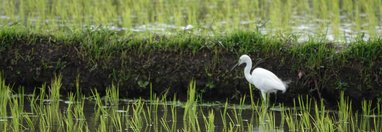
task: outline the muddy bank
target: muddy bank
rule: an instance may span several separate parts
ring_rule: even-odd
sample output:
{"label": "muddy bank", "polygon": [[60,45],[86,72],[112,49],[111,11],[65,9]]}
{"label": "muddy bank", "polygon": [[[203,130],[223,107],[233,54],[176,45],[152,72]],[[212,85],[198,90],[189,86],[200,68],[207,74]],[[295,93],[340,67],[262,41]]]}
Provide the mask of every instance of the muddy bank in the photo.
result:
{"label": "muddy bank", "polygon": [[[118,41],[118,48],[109,48],[105,50],[94,50],[82,41],[81,37],[68,39],[60,39],[50,36],[25,34],[17,36],[3,33],[0,38],[1,46],[0,53],[1,69],[7,82],[14,85],[15,89],[19,86],[25,87],[25,91],[30,92],[44,83],[49,83],[54,76],[58,74],[63,75],[63,84],[62,93],[75,90],[76,79],[78,79],[82,92],[89,95],[92,89],[96,89],[101,93],[113,83],[118,85],[121,91],[120,95],[130,97],[148,97],[150,86],[152,86],[153,91],[159,94],[164,93],[167,89],[170,95],[175,95],[179,98],[185,98],[189,82],[193,79],[197,81],[198,93],[206,100],[224,100],[228,99],[237,100],[243,95],[248,93],[248,84],[243,75],[243,67],[239,67],[230,72],[229,70],[236,62],[241,54],[245,53],[251,56],[253,61],[258,61],[259,58],[266,60],[258,66],[271,70],[283,80],[292,80],[289,88],[285,94],[278,93],[278,101],[289,102],[298,95],[308,95],[318,98],[323,98],[330,104],[335,104],[340,91],[344,90],[346,95],[350,97],[355,102],[359,102],[363,99],[377,100],[382,98],[382,67],[382,41],[378,40],[371,42],[356,43],[352,46],[339,50],[335,44],[315,42],[299,45],[294,45],[287,41],[272,45],[264,41],[247,42],[254,44],[244,50],[240,44],[244,41],[230,36],[231,41],[225,41],[221,47],[221,41],[208,41],[215,46],[194,48],[186,46],[191,41],[179,41],[182,48],[161,47],[153,45],[149,41],[131,44],[133,40]],[[95,42],[93,44],[112,44],[110,38]],[[156,40],[165,43],[169,38],[165,40]],[[255,90],[256,98],[260,93]]]}

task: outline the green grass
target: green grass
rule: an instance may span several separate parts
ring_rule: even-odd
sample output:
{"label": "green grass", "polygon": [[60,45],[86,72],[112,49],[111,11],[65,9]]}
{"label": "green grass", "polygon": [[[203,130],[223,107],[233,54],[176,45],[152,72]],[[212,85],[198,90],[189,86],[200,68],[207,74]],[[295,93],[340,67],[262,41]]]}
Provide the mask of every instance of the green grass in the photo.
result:
{"label": "green grass", "polygon": [[[132,62],[129,53],[133,53],[138,60],[146,60],[144,57],[151,53],[177,53],[185,56],[194,55],[200,51],[211,50],[213,58],[212,63],[202,70],[192,69],[196,73],[201,73],[200,77],[193,74],[187,76],[199,78],[207,78],[208,82],[205,87],[198,87],[198,91],[216,90],[218,85],[237,81],[238,72],[223,77],[222,81],[216,81],[217,76],[226,71],[220,65],[225,64],[223,56],[237,57],[241,54],[248,54],[255,58],[264,58],[277,66],[269,66],[272,71],[280,69],[287,69],[289,77],[293,77],[298,72],[304,73],[304,78],[296,83],[296,91],[316,91],[320,98],[323,90],[334,91],[338,90],[369,91],[377,94],[369,98],[375,100],[382,95],[377,88],[382,82],[378,76],[382,76],[381,61],[382,51],[381,47],[382,40],[377,26],[381,27],[380,21],[382,12],[381,1],[377,0],[362,1],[342,0],[311,0],[307,1],[299,0],[274,0],[270,2],[266,0],[221,0],[157,1],[143,0],[139,1],[107,0],[96,1],[88,0],[79,1],[71,0],[61,0],[57,1],[45,0],[21,1],[3,0],[0,4],[0,55],[5,56],[12,56],[6,65],[24,65],[28,63],[37,64],[32,69],[40,69],[46,71],[60,72],[72,64],[74,60],[90,71],[98,69],[107,76],[107,82],[113,82],[118,86],[141,90],[147,90],[148,84],[158,82],[163,75],[149,75],[138,71],[146,71],[150,68],[162,71],[163,66],[157,63],[145,65],[147,69],[131,69]],[[42,46],[46,44],[54,47],[67,46],[73,51],[56,58],[44,60],[33,46]],[[303,24],[312,24],[313,34],[305,42],[300,42],[299,37],[309,33],[292,31],[297,27]],[[348,28],[353,32],[357,32],[350,42],[343,38],[343,34],[347,34],[342,28],[348,23],[352,23]],[[25,75],[27,71],[11,67],[18,76]],[[336,43],[327,40],[326,35],[333,35],[336,40],[346,40]],[[191,25],[196,28],[187,31],[181,30],[187,25]],[[40,72],[35,70],[33,77],[38,78]],[[149,29],[146,27],[164,28],[164,30]],[[64,60],[70,54],[76,57],[67,59],[72,61]],[[71,77],[63,77],[70,80],[77,74],[73,73]],[[269,35],[263,35],[262,30],[268,31]],[[111,27],[123,28],[122,32]],[[53,52],[61,51],[66,53],[63,48]],[[138,76],[138,81],[130,82]],[[348,78],[348,72],[354,76]],[[154,81],[155,76],[160,79]],[[366,39],[369,34],[371,39]],[[45,82],[51,81],[45,78]]]}
{"label": "green grass", "polygon": [[314,24],[311,28],[314,35],[321,34],[328,34],[328,30],[338,40],[344,40],[344,24],[352,23],[351,27],[345,27],[355,32],[359,32],[364,31],[373,37],[378,36],[381,31],[375,30],[381,20],[381,2],[377,0],[362,1],[362,2],[347,0],[342,1],[338,0],[329,1],[327,0],[291,0],[285,1],[281,0],[277,0],[270,2],[266,0],[258,0],[254,1],[244,0],[211,0],[205,1],[201,0],[179,1],[174,0],[166,1],[158,1],[144,0],[138,1],[126,0],[103,0],[95,2],[91,0],[76,1],[74,0],[60,0],[56,1],[46,0],[35,0],[31,1],[25,0],[16,1],[10,0],[2,0],[0,8],[0,16],[5,16],[6,18],[0,19],[0,25],[6,26],[11,25],[19,25],[40,33],[59,34],[66,32],[70,33],[84,30],[84,28],[93,29],[116,27],[125,29],[123,33],[130,35],[134,29],[143,32],[155,32],[163,34],[170,34],[176,32],[183,32],[182,27],[192,24],[195,28],[189,32],[206,35],[211,34],[223,34],[237,30],[243,30],[252,31],[265,29],[268,33],[279,34],[287,34],[294,33],[303,35],[310,32],[306,31],[292,31],[300,25]]}
{"label": "green grass", "polygon": [[[176,99],[167,101],[165,96],[161,97],[152,96],[153,98],[149,100],[137,99],[133,103],[125,104],[120,101],[115,103],[118,96],[118,87],[113,85],[106,90],[110,91],[103,98],[95,91],[93,96],[86,98],[78,93],[73,93],[69,94],[66,105],[57,101],[62,98],[56,90],[61,86],[61,78],[58,77],[52,80],[52,85],[48,87],[42,85],[41,89],[47,88],[51,88],[51,92],[42,98],[42,92],[28,96],[23,97],[24,91],[13,92],[9,86],[5,85],[4,79],[0,78],[0,92],[10,99],[3,99],[0,105],[6,107],[1,109],[1,129],[11,131],[35,130],[44,131],[117,131],[117,130],[142,131],[148,130],[155,131],[206,131],[210,132],[215,131],[250,131],[256,129],[263,131],[285,130],[294,131],[380,131],[382,126],[380,124],[382,121],[381,117],[382,111],[380,103],[372,107],[371,101],[364,100],[362,104],[362,109],[353,111],[351,101],[341,93],[339,98],[338,109],[334,111],[325,107],[323,100],[317,101],[302,96],[295,99],[295,104],[293,109],[280,105],[280,111],[272,111],[256,104],[258,109],[254,110],[253,104],[245,104],[245,96],[240,104],[230,104],[226,103],[220,106],[215,105],[208,107],[201,107],[199,103],[200,99],[196,98],[195,81],[191,81],[189,85],[188,99],[179,106]],[[84,113],[85,107],[94,107],[94,117],[91,117]],[[244,117],[244,111],[251,113],[251,117]],[[32,107],[31,111],[24,108]],[[95,105],[86,105],[87,102]],[[177,118],[178,115],[182,115],[182,118]],[[50,103],[45,103],[48,98]],[[216,124],[220,122],[224,125]]]}
{"label": "green grass", "polygon": [[[159,35],[153,36],[123,36],[114,31],[106,30],[77,32],[63,35],[49,35],[31,32],[27,29],[17,26],[0,28],[0,53],[6,65],[12,67],[8,74],[14,74],[14,78],[21,77],[29,72],[21,67],[31,63],[34,77],[49,83],[48,78],[40,78],[39,70],[57,72],[74,72],[66,70],[76,64],[81,68],[101,73],[106,82],[113,82],[117,85],[132,90],[144,90],[149,91],[149,84],[164,83],[161,80],[176,76],[171,74],[147,73],[153,69],[160,71],[176,71],[175,67],[165,67],[158,60],[143,61],[152,56],[157,57],[159,53],[163,56],[170,55],[174,60],[169,59],[169,63],[173,61],[180,61],[192,62],[201,57],[205,52],[212,60],[203,63],[204,67],[192,67],[185,63],[178,63],[179,67],[190,67],[192,72],[185,71],[185,76],[191,77],[184,80],[175,80],[185,82],[193,77],[205,78],[208,82],[204,87],[197,87],[198,91],[221,90],[223,86],[232,86],[232,82],[241,82],[242,72],[236,69],[230,73],[228,64],[233,64],[241,54],[249,54],[256,62],[260,59],[266,60],[262,66],[274,72],[283,72],[283,79],[292,79],[293,90],[288,92],[306,94],[313,90],[321,97],[321,91],[327,90],[337,94],[339,90],[348,90],[358,92],[374,91],[375,95],[369,97],[374,100],[381,96],[378,87],[382,82],[378,77],[382,75],[381,63],[382,49],[382,38],[371,39],[366,41],[360,38],[345,45],[339,45],[320,38],[313,38],[308,41],[299,43],[295,37],[274,37],[256,32],[237,31],[232,33],[220,36],[202,36],[186,33],[182,33],[172,36],[163,36]],[[71,73],[64,75],[64,81],[75,80],[84,76],[89,73]],[[304,74],[298,82],[295,78],[298,71]],[[163,84],[158,86],[172,86],[176,84]],[[240,83],[240,87],[247,87],[245,83]],[[91,80],[84,80],[77,85]],[[37,52],[46,50],[51,52]],[[104,90],[106,87],[97,87]],[[186,87],[181,91],[187,91]],[[10,68],[4,66],[3,69]],[[136,67],[138,65],[143,67]]]}
{"label": "green grass", "polygon": [[[156,1],[144,0],[136,1],[108,0],[92,1],[60,0],[56,1],[46,0],[2,0],[0,4],[0,58],[11,56],[5,65],[12,68],[11,74],[15,74],[16,78],[32,72],[17,68],[18,65],[33,64],[27,69],[47,71],[61,72],[74,61],[65,61],[66,54],[54,59],[39,58],[39,49],[33,46],[69,47],[76,50],[73,58],[68,58],[82,64],[84,68],[90,71],[96,69],[108,76],[105,82],[113,82],[112,86],[105,88],[106,95],[102,97],[97,90],[93,90],[90,98],[80,93],[82,76],[74,74],[54,77],[50,85],[44,84],[29,97],[23,97],[23,89],[15,93],[0,77],[0,130],[11,131],[33,130],[52,131],[142,131],[146,130],[159,131],[251,131],[255,129],[270,131],[284,129],[284,123],[290,131],[380,131],[382,126],[380,99],[382,95],[379,89],[382,73],[381,65],[382,43],[377,26],[381,27],[382,2],[378,0],[360,1],[342,0],[312,0],[308,1],[298,0],[275,0],[271,2],[267,0],[222,0]],[[222,109],[209,108],[201,108],[203,92],[211,90],[222,90],[215,87],[220,84],[238,82],[242,74],[237,71],[222,77],[227,68],[220,65],[228,63],[223,59],[230,59],[234,62],[239,54],[248,54],[255,58],[265,58],[271,64],[267,64],[272,71],[276,69],[287,69],[289,77],[293,77],[298,72],[304,73],[303,79],[293,82],[293,89],[288,90],[289,96],[314,93],[320,97],[316,100],[304,96],[294,99],[294,106],[300,110],[290,109],[281,104],[281,112],[267,111],[264,103],[255,101],[251,85],[249,95],[238,96],[239,104],[224,104]],[[196,81],[191,81],[188,87],[179,91],[188,91],[187,101],[179,104],[175,94],[170,102],[165,95],[158,96],[153,93],[157,87],[155,83],[166,77],[160,74],[146,74],[138,71],[147,71],[153,69],[164,71],[163,66],[157,63],[142,65],[143,69],[129,69],[137,65],[129,53],[134,52],[138,60],[157,53],[174,53],[187,57],[206,50],[212,53],[212,63],[202,70],[192,69],[193,73],[185,75],[196,78],[206,78],[208,82],[206,86],[196,87]],[[138,99],[132,104],[121,104],[120,88],[151,91],[149,101]],[[374,94],[365,99],[372,99],[377,106],[372,108],[372,101],[366,100],[362,102],[362,110],[352,110],[353,102],[338,91],[361,93],[367,91]],[[325,107],[321,91],[327,91],[339,96],[338,109],[335,113]],[[349,27],[357,38],[351,41],[343,41],[338,45],[327,40],[325,35],[333,35],[336,40],[345,40],[343,26],[346,22],[353,24]],[[303,42],[298,41],[306,32],[293,32],[294,28],[303,24],[312,24],[313,35]],[[62,82],[75,79],[76,93],[68,93],[65,99],[60,93]],[[246,103],[250,101],[251,117],[243,119]],[[91,118],[85,115],[85,107],[94,107],[94,114]],[[194,28],[186,31],[181,28],[191,24]],[[34,70],[34,79],[41,79]],[[111,27],[124,28],[115,32]],[[266,30],[269,35],[262,35],[261,30]],[[362,31],[371,36],[368,41]],[[144,28],[151,27],[165,29],[159,30]],[[68,100],[68,104],[63,105],[61,100]],[[92,105],[87,105],[85,101],[90,101]],[[26,110],[24,106],[29,106],[31,110]],[[248,85],[240,85],[244,89]],[[30,49],[23,46],[32,46]],[[221,121],[222,126],[217,125]]]}

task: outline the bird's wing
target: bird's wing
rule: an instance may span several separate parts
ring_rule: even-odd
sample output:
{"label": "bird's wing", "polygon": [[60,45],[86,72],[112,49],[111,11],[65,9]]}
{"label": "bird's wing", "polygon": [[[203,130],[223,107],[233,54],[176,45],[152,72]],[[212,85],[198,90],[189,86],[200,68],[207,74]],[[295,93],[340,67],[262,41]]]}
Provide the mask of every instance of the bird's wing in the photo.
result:
{"label": "bird's wing", "polygon": [[275,89],[283,91],[287,90],[285,85],[282,81],[282,80],[278,78],[275,74],[268,70],[261,68],[255,68],[257,69],[253,70],[252,74],[255,79],[253,80],[256,80],[261,83],[264,88],[266,88],[263,90],[270,90]]}
{"label": "bird's wing", "polygon": [[276,90],[286,91],[286,89],[285,85],[281,82],[280,82],[273,80],[268,79],[264,79],[263,82],[264,87],[267,88],[264,90],[271,91],[278,91]]}

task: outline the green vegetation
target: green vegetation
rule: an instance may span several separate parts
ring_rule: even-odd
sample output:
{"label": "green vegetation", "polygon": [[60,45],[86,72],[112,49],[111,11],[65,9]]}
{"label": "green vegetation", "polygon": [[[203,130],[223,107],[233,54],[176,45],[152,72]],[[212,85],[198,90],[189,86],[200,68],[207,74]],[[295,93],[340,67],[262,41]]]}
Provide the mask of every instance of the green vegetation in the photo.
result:
{"label": "green vegetation", "polygon": [[[382,67],[382,24],[382,2],[378,0],[359,1],[349,0],[192,0],[185,1],[171,0],[81,0],[0,0],[0,68],[5,77],[0,79],[0,130],[7,131],[127,131],[251,131],[255,130],[266,131],[284,130],[291,131],[382,131],[381,107],[382,97]],[[286,94],[278,94],[276,110],[267,110],[268,104],[257,101],[260,96],[242,77],[242,69],[229,70],[241,54],[249,54],[256,62],[266,60],[258,66],[271,70],[284,80],[292,81]],[[203,102],[229,100],[222,104],[206,104]],[[136,99],[126,101],[127,97]]]}
{"label": "green vegetation", "polygon": [[[77,93],[71,93],[64,101],[62,97],[58,96],[62,78],[58,77],[52,80],[52,84],[48,87],[44,85],[39,89],[36,89],[34,94],[30,96],[25,96],[21,90],[17,95],[5,83],[4,79],[0,78],[0,91],[3,95],[0,112],[1,112],[0,119],[1,130],[6,131],[20,131],[24,130],[33,131],[37,130],[42,131],[143,131],[149,130],[154,131],[249,131],[256,129],[263,131],[285,130],[294,131],[300,131],[304,130],[315,131],[377,131],[381,130],[382,117],[381,104],[371,108],[371,101],[364,100],[360,111],[353,111],[351,101],[342,94],[339,99],[338,106],[338,111],[331,111],[324,106],[323,100],[317,101],[311,99],[307,97],[299,97],[294,99],[295,103],[292,109],[282,105],[274,106],[279,110],[268,110],[266,104],[259,101],[250,105],[245,104],[245,95],[239,104],[228,105],[227,102],[221,105],[200,105],[201,99],[197,97],[195,81],[190,82],[188,94],[188,98],[186,102],[180,102],[175,98],[171,101],[166,100],[166,95],[158,97],[154,93],[150,100],[137,99],[126,102],[122,101],[118,96],[118,87],[113,85],[107,89],[107,94],[102,98],[96,90],[91,97],[86,97]],[[183,118],[178,118],[178,116],[183,116]]]}
{"label": "green vegetation", "polygon": [[162,1],[142,0],[138,1],[130,0],[103,0],[99,1],[89,0],[78,1],[74,0],[21,0],[17,1],[11,0],[2,0],[0,3],[0,26],[19,25],[27,28],[35,32],[53,34],[60,34],[64,32],[71,33],[89,29],[96,30],[100,28],[106,28],[119,31],[128,35],[135,35],[139,32],[154,32],[162,34],[172,34],[175,32],[182,32],[187,25],[191,25],[195,28],[191,32],[202,35],[221,34],[238,30],[245,31],[263,31],[272,34],[285,34],[310,35],[317,36],[322,34],[334,37],[334,40],[348,40],[355,36],[365,33],[373,38],[380,35],[382,29],[380,24],[382,11],[380,5],[382,4],[380,0],[357,1],[347,0],[275,0],[271,2],[267,0],[194,0],[184,1],[170,0]]}
{"label": "green vegetation", "polygon": [[[236,32],[222,36],[199,36],[187,33],[181,33],[175,36],[121,36],[117,32],[108,30],[92,31],[87,31],[65,35],[67,37],[30,33],[27,29],[16,26],[0,29],[0,59],[4,64],[0,66],[10,82],[17,84],[17,86],[29,83],[35,87],[49,81],[57,74],[62,74],[65,89],[61,89],[66,95],[70,91],[79,91],[85,93],[91,93],[91,88],[95,88],[100,91],[104,91],[108,84],[114,83],[119,86],[121,91],[128,92],[138,92],[135,97],[147,95],[151,84],[155,86],[153,91],[159,93],[168,90],[169,94],[185,95],[187,88],[186,83],[195,77],[198,84],[197,91],[201,93],[202,97],[210,97],[212,92],[222,94],[211,100],[226,100],[218,97],[234,96],[235,100],[239,101],[240,97],[234,94],[242,95],[248,92],[246,81],[242,78],[242,71],[239,67],[233,71],[228,71],[241,54],[248,54],[256,61],[262,59],[266,60],[259,65],[272,71],[285,80],[292,80],[291,86],[286,95],[279,96],[281,100],[291,100],[286,99],[301,94],[306,94],[325,99],[333,104],[338,99],[330,97],[339,96],[339,91],[343,90],[356,104],[360,103],[362,98],[376,101],[381,99],[382,93],[379,87],[382,83],[381,77],[382,53],[382,38],[366,40],[360,38],[346,45],[338,44],[315,38],[299,44],[294,36],[286,38],[276,38],[256,32]],[[78,84],[87,88],[76,89],[76,79]],[[30,87],[25,91],[32,91]]]}

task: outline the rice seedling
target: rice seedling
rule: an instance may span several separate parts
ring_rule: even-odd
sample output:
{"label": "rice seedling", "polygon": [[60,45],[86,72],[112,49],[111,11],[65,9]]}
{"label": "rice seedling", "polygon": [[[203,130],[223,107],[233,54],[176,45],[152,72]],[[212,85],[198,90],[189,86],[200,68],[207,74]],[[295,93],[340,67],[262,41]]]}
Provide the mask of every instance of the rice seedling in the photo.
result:
{"label": "rice seedling", "polygon": [[[4,82],[0,77],[1,86],[0,88],[3,99],[2,117],[0,122],[2,130],[17,131],[29,130],[50,131],[128,131],[224,131],[251,131],[255,130],[266,131],[281,131],[285,130],[290,131],[379,131],[381,128],[381,105],[377,103],[374,107],[371,101],[362,101],[362,110],[353,112],[352,103],[343,93],[340,93],[338,104],[338,110],[334,111],[327,108],[322,99],[318,102],[311,99],[307,96],[301,96],[296,98],[293,108],[289,108],[281,104],[279,111],[269,110],[265,103],[254,103],[246,104],[246,96],[243,96],[238,104],[229,104],[227,101],[219,107],[219,105],[201,107],[197,97],[195,80],[190,82],[188,94],[186,102],[178,104],[180,102],[174,97],[170,103],[166,99],[166,93],[160,98],[153,93],[150,100],[138,99],[126,104],[122,103],[119,98],[118,87],[114,85],[108,88],[105,97],[101,97],[97,91],[93,91],[93,96],[89,98],[93,105],[89,105],[85,104],[86,98],[82,95],[71,93],[68,96],[67,101],[63,104],[58,90],[61,85],[61,77],[56,77],[52,82],[50,86],[43,85],[40,90],[39,96],[35,95],[25,98],[23,90],[19,90],[17,96]],[[92,115],[94,118],[89,117],[85,112],[86,107],[94,107]],[[45,91],[45,88],[50,88],[49,92]],[[46,92],[46,96],[40,94]],[[184,112],[177,112],[182,109]],[[244,114],[249,111],[251,114]],[[181,118],[176,117],[181,114]]]}
{"label": "rice seedling", "polygon": [[[282,44],[297,43],[296,35],[307,34],[314,36],[301,47],[297,46],[285,52],[292,54],[292,58],[297,60],[297,64],[304,65],[310,72],[308,76],[324,82],[326,77],[321,74],[323,66],[330,65],[335,61],[337,51],[325,44],[332,37],[336,40],[347,39],[348,35],[353,36],[365,33],[360,39],[377,36],[381,33],[380,26],[382,9],[378,0],[361,1],[337,0],[330,1],[320,0],[303,1],[299,0],[275,0],[271,1],[263,0],[250,1],[246,0],[219,0],[159,1],[143,0],[137,1],[103,0],[95,2],[91,0],[76,1],[72,0],[60,0],[56,1],[46,0],[2,0],[0,4],[0,29],[1,43],[0,52],[4,51],[17,40],[33,45],[40,42],[39,37],[33,34],[44,34],[55,37],[54,42],[80,43],[81,55],[90,57],[88,62],[97,66],[108,67],[100,63],[109,61],[124,48],[139,47],[138,54],[143,55],[158,47],[167,50],[191,49],[193,54],[204,48],[216,49],[214,60],[219,63],[219,51],[215,46],[219,45],[235,54],[247,52],[256,53],[266,52],[273,56],[284,55]],[[62,79],[59,75],[53,79],[50,85],[44,84],[27,99],[22,96],[15,97],[14,93],[0,76],[0,130],[7,131],[39,130],[44,131],[165,131],[252,131],[258,129],[262,131],[277,131],[284,128],[290,131],[380,131],[382,127],[382,109],[379,102],[374,109],[368,99],[363,102],[361,111],[353,111],[352,102],[341,93],[338,104],[338,111],[333,113],[325,106],[322,100],[315,102],[306,96],[298,97],[293,107],[298,109],[289,109],[281,104],[280,112],[267,110],[268,104],[254,101],[252,86],[249,86],[251,116],[248,122],[244,116],[247,96],[241,97],[239,105],[233,105],[226,101],[220,109],[199,107],[202,102],[194,81],[190,81],[187,101],[179,104],[175,95],[169,104],[165,93],[160,100],[153,92],[153,85],[149,83],[150,97],[148,102],[140,98],[130,104],[121,104],[118,85],[113,84],[107,88],[104,98],[95,90],[90,101],[94,106],[85,104],[86,98],[80,92],[79,75],[76,80],[76,93],[68,95],[67,105],[63,105],[60,93]],[[380,40],[361,41],[356,40],[349,49],[339,53],[344,67],[348,57],[358,60],[366,67],[360,71],[363,84],[368,84],[379,78],[371,76],[372,68],[376,65],[373,60],[378,60]],[[114,69],[113,81],[120,83],[132,78],[130,73]],[[86,116],[85,107],[94,107],[92,117]],[[128,62],[121,56],[121,66]],[[26,59],[20,55],[12,61]],[[126,58],[129,51],[122,51]],[[23,95],[24,91],[18,91],[19,95]],[[272,34],[267,37],[261,33]],[[29,112],[24,106],[31,107]],[[324,33],[325,37],[317,36]],[[294,69],[300,65],[293,65]],[[287,34],[293,34],[289,38]],[[222,126],[216,125],[221,122]]]}
{"label": "rice seedling", "polygon": [[8,115],[7,108],[8,104],[11,99],[10,98],[11,91],[9,87],[6,85],[5,81],[2,76],[2,74],[0,74],[0,117],[1,119],[0,124],[1,129],[6,130],[8,123]]}
{"label": "rice seedling", "polygon": [[338,104],[338,128],[336,128],[340,131],[349,131],[350,126],[348,125],[351,124],[353,121],[353,116],[352,118],[353,113],[352,108],[352,102],[347,98],[345,98],[344,93],[345,92],[341,92],[340,94],[340,98]]}
{"label": "rice seedling", "polygon": [[381,103],[377,103],[377,105],[375,109],[373,109],[377,112],[374,112],[375,118],[373,118],[373,122],[374,128],[375,131],[382,130],[382,107]]}
{"label": "rice seedling", "polygon": [[[89,131],[88,128],[86,121],[86,117],[84,113],[85,102],[84,98],[80,95],[76,94],[77,95],[70,94],[69,96],[67,109],[66,113],[67,119],[63,119],[69,123],[65,126],[69,127],[70,130],[81,131]],[[71,126],[68,126],[69,125]]]}
{"label": "rice seedling", "polygon": [[18,97],[13,97],[10,101],[9,105],[11,105],[8,107],[12,107],[11,112],[12,125],[11,130],[14,131],[21,131],[22,129],[22,123],[21,123],[23,119],[22,117],[22,113],[23,109],[22,104],[18,104],[20,103]]}
{"label": "rice seedling", "polygon": [[241,124],[241,120],[240,122],[238,115],[237,117],[237,110],[235,106],[234,105],[231,113],[233,114],[229,114],[227,115],[229,119],[228,121],[229,125],[228,131],[230,131],[234,130],[238,131],[243,129],[243,125]]}
{"label": "rice seedling", "polygon": [[372,115],[371,110],[371,103],[373,102],[369,101],[365,101],[367,100],[363,101],[362,102],[362,115],[360,121],[360,128],[358,129],[366,131],[371,130],[369,123],[370,125],[370,121],[368,117],[366,116]]}
{"label": "rice seedling", "polygon": [[[47,99],[44,99],[40,100],[40,113],[45,113],[40,115],[44,120],[40,121],[43,126],[41,127],[46,128],[51,130],[55,130],[52,128],[53,126],[62,127],[63,120],[59,120],[62,119],[61,110],[59,106],[60,100],[60,89],[62,84],[61,81],[62,80],[61,76],[55,76],[57,77],[53,79],[49,88],[49,94]],[[42,90],[40,91],[44,91],[46,90]]]}
{"label": "rice seedling", "polygon": [[129,126],[130,126],[133,131],[140,131],[144,129],[145,125],[146,124],[148,123],[146,113],[144,110],[144,105],[145,103],[140,100],[138,100],[132,107],[132,111],[133,113],[128,125]]}
{"label": "rice seedling", "polygon": [[226,101],[223,107],[223,110],[224,111],[220,112],[220,116],[222,121],[223,127],[222,125],[222,130],[227,130],[228,129],[227,126],[228,128],[227,122],[227,118],[226,120],[227,115],[228,101]]}
{"label": "rice seedling", "polygon": [[73,106],[71,105],[75,102],[71,102],[72,101],[74,101],[74,98],[72,93],[70,94],[69,95],[69,99],[68,99],[70,102],[68,105],[66,112],[66,116],[64,118],[66,129],[66,131],[76,131],[72,128],[74,125],[74,119],[72,113]]}
{"label": "rice seedling", "polygon": [[[322,104],[324,103],[322,99],[319,104],[318,103],[315,103],[314,107],[314,111],[315,115],[313,123],[316,132],[317,131],[334,131],[331,117],[329,115],[328,111],[326,111],[325,106]],[[311,122],[310,120],[309,122]]]}
{"label": "rice seedling", "polygon": [[25,121],[25,126],[24,124],[25,130],[32,130],[30,131],[36,130],[36,127],[34,125],[34,119],[31,118],[29,114],[25,114],[24,112],[23,118]]}
{"label": "rice seedling", "polygon": [[[153,127],[152,128],[152,130],[157,131],[158,131],[162,128],[160,128],[160,124],[165,125],[167,130],[170,130],[170,128],[167,121],[166,121],[168,117],[167,118],[168,107],[168,103],[166,98],[167,94],[167,91],[165,91],[161,97],[157,97],[157,95],[152,91],[153,87],[151,83],[150,84],[150,99],[149,97],[150,102],[146,108],[146,110],[148,114],[148,119],[147,126]],[[164,111],[163,115],[160,117],[161,110]],[[162,106],[162,107],[159,106],[163,105]]]}
{"label": "rice seedling", "polygon": [[98,125],[97,131],[102,132],[109,130],[108,129],[107,124],[108,126],[107,121],[107,116],[105,115],[100,115],[99,120],[99,127]]}
{"label": "rice seedling", "polygon": [[168,123],[168,122],[165,118],[161,118],[160,122],[162,126],[162,129],[161,130],[167,131],[171,131],[172,130]]}
{"label": "rice seedling", "polygon": [[285,110],[287,111],[282,111],[282,115],[285,120],[287,127],[288,125],[288,130],[291,131],[297,131],[298,129],[298,120],[295,120],[295,118],[296,118],[291,110]]}
{"label": "rice seedling", "polygon": [[123,116],[121,115],[125,114],[125,111],[123,110],[118,110],[112,109],[114,110],[110,113],[110,117],[109,117],[113,125],[112,126],[118,131],[123,131],[122,118]]}
{"label": "rice seedling", "polygon": [[171,111],[171,118],[172,116],[171,120],[172,124],[171,125],[171,130],[178,130],[177,127],[177,121],[178,123],[177,119],[177,115],[178,115],[176,108],[177,104],[176,105],[177,100],[176,102],[176,96],[174,96],[172,103],[170,107]]}
{"label": "rice seedling", "polygon": [[[258,30],[270,34],[308,34],[312,35],[317,34],[328,34],[327,38],[346,39],[349,35],[354,36],[364,32],[371,36],[377,36],[381,31],[376,28],[382,26],[377,23],[381,20],[380,14],[381,9],[379,0],[372,0],[365,2],[352,1],[348,0],[341,1],[337,0],[333,1],[315,0],[306,1],[296,0],[291,0],[285,1],[279,0],[271,1],[261,0],[255,1],[241,0],[237,1],[231,0],[215,0],[203,1],[199,0],[181,1],[152,1],[148,0],[136,1],[123,1],[103,0],[95,3],[91,0],[77,1],[70,0],[64,1],[37,0],[33,1],[22,0],[18,1],[7,0],[3,0],[0,7],[1,11],[0,25],[20,25],[37,32],[41,32],[59,34],[63,32],[75,32],[83,30],[84,28],[97,29],[97,27],[105,27],[113,30],[126,32],[128,34],[132,32],[136,33],[141,32],[153,32],[167,34],[186,31],[204,35],[213,34],[221,34],[238,30],[244,30],[251,31]],[[187,28],[188,24],[195,28]]]}
{"label": "rice seedling", "polygon": [[249,93],[250,91],[249,95],[250,93],[251,108],[252,109],[254,110],[256,105],[255,105],[254,101],[253,92],[252,85],[249,83],[248,82],[249,88]]}
{"label": "rice seedling", "polygon": [[184,106],[183,121],[183,130],[188,131],[201,131],[200,128],[198,118],[198,112],[196,94],[196,83],[195,81],[191,81],[189,85],[189,88],[187,101]]}
{"label": "rice seedling", "polygon": [[213,132],[215,131],[214,118],[214,113],[212,109],[210,112],[209,110],[208,116],[204,116],[206,115],[202,114],[203,115],[203,119],[205,124],[205,131],[209,132]]}

